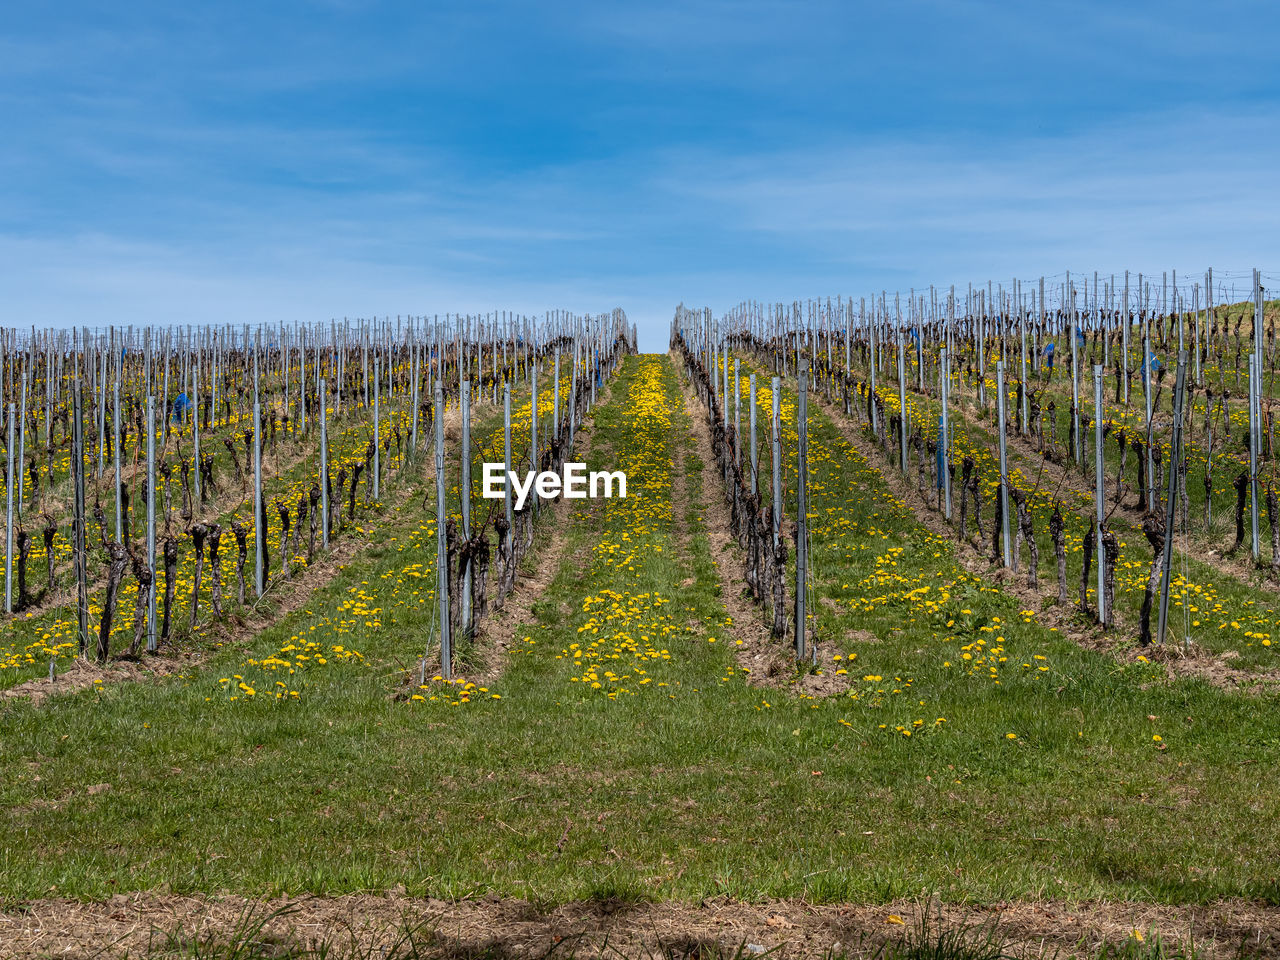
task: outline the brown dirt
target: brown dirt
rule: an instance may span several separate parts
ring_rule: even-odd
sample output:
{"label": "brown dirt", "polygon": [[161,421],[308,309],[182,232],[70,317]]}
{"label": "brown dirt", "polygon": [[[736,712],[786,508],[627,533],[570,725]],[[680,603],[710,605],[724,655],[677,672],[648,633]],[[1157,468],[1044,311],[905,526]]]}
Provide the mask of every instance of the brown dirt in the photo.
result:
{"label": "brown dirt", "polygon": [[227,943],[248,916],[260,921],[281,910],[265,925],[248,924],[266,956],[283,955],[288,945],[358,946],[366,956],[380,955],[412,928],[424,957],[542,958],[552,956],[700,956],[717,949],[731,956],[740,948],[746,956],[768,949],[773,957],[824,957],[835,951],[865,957],[881,944],[917,934],[926,915],[930,931],[966,929],[976,939],[993,930],[1008,955],[1034,957],[1096,953],[1104,944],[1123,945],[1139,930],[1150,945],[1155,934],[1168,944],[1193,942],[1201,957],[1280,956],[1280,909],[1236,900],[1191,908],[1127,902],[1008,902],[986,907],[902,901],[879,905],[814,905],[795,900],[748,904],[716,898],[699,904],[578,901],[543,911],[529,902],[492,897],[451,902],[393,894],[260,901],[238,897],[211,898],[153,894],[122,894],[100,904],[47,899],[0,911],[0,958],[68,957],[77,959],[167,955],[168,934],[187,942]]}
{"label": "brown dirt", "polygon": [[93,686],[126,681],[137,681],[176,673],[195,663],[195,659],[177,654],[149,657],[144,660],[118,659],[101,665],[89,659],[78,658],[69,664],[61,664],[53,682],[46,677],[29,680],[0,692],[0,700],[25,698],[38,706],[48,697],[80,690]]}
{"label": "brown dirt", "polygon": [[[1142,649],[1122,642],[1138,632],[1119,615],[1120,629],[1107,633],[1098,628],[1084,628],[1077,616],[1079,608],[1074,603],[1063,606],[1057,604],[1057,581],[1052,558],[1041,560],[1039,587],[1034,591],[1028,586],[1024,575],[993,564],[973,549],[971,541],[957,546],[957,561],[969,571],[1000,587],[1001,591],[1016,598],[1024,609],[1036,610],[1038,621],[1085,648],[1105,652],[1114,657],[1132,662],[1141,654],[1151,661],[1163,663],[1169,676],[1195,676],[1223,689],[1256,691],[1280,682],[1280,671],[1247,671],[1229,666],[1230,655],[1216,656],[1194,647],[1190,653],[1171,645]],[[835,424],[846,441],[880,471],[885,483],[897,498],[907,504],[918,522],[939,536],[955,541],[956,532],[927,497],[921,495],[913,482],[906,481],[884,455],[881,449],[863,439],[860,425],[815,393],[810,396]]]}
{"label": "brown dirt", "polygon": [[[445,440],[452,443],[460,442],[462,434],[462,422],[460,401],[455,396],[452,403],[446,402],[445,412],[441,418]],[[473,393],[472,402],[474,408],[475,398]]]}
{"label": "brown dirt", "polygon": [[[749,671],[748,678],[752,684],[791,691],[810,697],[822,697],[846,692],[851,684],[848,675],[837,676],[833,670],[821,673],[804,672],[798,675],[793,651],[787,640],[774,638],[767,617],[772,618],[751,597],[744,577],[736,572],[744,569],[745,556],[730,531],[730,511],[725,501],[713,455],[706,407],[699,401],[684,375],[678,355],[672,352],[671,356],[691,423],[695,453],[708,469],[703,474],[717,490],[704,490],[701,505],[706,524],[710,548],[721,589],[721,598],[734,626],[735,651],[739,665]],[[683,463],[685,452],[682,446],[677,453],[673,487],[673,500],[677,517],[684,515],[690,498]],[[816,651],[818,663],[832,663],[832,655],[839,650],[819,643]],[[687,540],[687,530],[681,535]]]}

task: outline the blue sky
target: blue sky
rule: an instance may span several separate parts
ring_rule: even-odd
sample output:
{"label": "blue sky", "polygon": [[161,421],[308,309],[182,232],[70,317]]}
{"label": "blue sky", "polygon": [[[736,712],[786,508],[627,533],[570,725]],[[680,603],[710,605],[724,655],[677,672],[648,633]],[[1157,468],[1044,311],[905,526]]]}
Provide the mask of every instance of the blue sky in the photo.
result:
{"label": "blue sky", "polygon": [[457,311],[626,308],[649,349],[660,349],[676,303],[725,309],[743,299],[779,300],[1098,270],[1197,273],[1209,265],[1245,286],[1253,265],[1280,283],[1280,4],[901,2],[872,6],[843,3],[442,3],[312,2],[180,4],[10,4],[0,27],[0,324],[246,322]]}

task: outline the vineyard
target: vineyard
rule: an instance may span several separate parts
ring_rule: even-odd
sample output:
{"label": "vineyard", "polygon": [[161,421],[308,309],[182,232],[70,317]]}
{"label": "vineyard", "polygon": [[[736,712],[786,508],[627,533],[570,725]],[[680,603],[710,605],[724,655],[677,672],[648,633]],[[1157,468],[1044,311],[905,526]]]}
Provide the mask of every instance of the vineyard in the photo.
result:
{"label": "vineyard", "polygon": [[[1280,311],[1255,271],[1247,295],[1232,296],[1219,278],[1064,277],[1032,284],[675,311],[666,354],[642,354],[626,313],[385,319],[299,327],[8,332],[2,376],[8,520],[0,673],[0,956],[347,956],[450,957],[659,956],[1253,956],[1280,952],[1279,834],[1280,528],[1275,327]],[[483,464],[551,472],[574,461],[628,477],[624,499],[482,498]]]}

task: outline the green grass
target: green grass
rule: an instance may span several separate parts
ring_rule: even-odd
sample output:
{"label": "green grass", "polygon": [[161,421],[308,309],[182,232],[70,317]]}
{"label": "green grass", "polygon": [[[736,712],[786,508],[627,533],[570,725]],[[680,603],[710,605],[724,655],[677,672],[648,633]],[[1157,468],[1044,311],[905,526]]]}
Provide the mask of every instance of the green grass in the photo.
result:
{"label": "green grass", "polygon": [[[819,631],[857,657],[857,696],[808,701],[753,687],[737,672],[698,504],[713,478],[691,454],[690,425],[668,360],[649,357],[626,360],[609,403],[597,407],[590,465],[629,465],[629,500],[584,502],[567,528],[568,558],[534,609],[536,623],[517,637],[508,672],[488,690],[409,703],[392,697],[423,647],[433,613],[429,591],[404,571],[434,552],[433,526],[411,503],[339,577],[300,612],[183,680],[121,685],[0,712],[0,888],[9,902],[54,895],[97,899],[122,890],[329,894],[404,886],[410,895],[461,897],[489,891],[546,904],[584,898],[667,899],[801,897],[814,901],[883,901],[928,893],[948,900],[990,902],[1014,897],[1123,898],[1192,903],[1233,896],[1276,902],[1278,841],[1263,825],[1280,813],[1271,772],[1280,753],[1280,719],[1271,700],[1242,698],[1193,681],[1172,682],[1086,651],[1018,615],[1015,603],[959,570],[947,544],[933,540],[815,410],[814,567]],[[306,632],[359,649],[364,660],[312,667],[299,699],[229,698],[217,681]],[[961,665],[961,646],[1001,635],[1008,657],[997,678]],[[381,610],[379,625],[336,634],[348,600]],[[671,511],[671,466],[691,493],[684,516]],[[591,665],[618,678],[595,689],[579,679]],[[604,644],[576,667],[571,645]],[[851,629],[871,630],[879,644],[852,641]],[[612,602],[635,612],[608,622]],[[928,584],[928,600],[907,593]]]}

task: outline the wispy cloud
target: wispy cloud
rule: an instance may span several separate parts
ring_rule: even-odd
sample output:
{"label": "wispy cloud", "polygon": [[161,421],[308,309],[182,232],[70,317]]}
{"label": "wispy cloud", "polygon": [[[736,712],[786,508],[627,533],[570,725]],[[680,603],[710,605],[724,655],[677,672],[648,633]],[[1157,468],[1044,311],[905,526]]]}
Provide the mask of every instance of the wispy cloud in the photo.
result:
{"label": "wispy cloud", "polygon": [[917,136],[859,145],[727,157],[708,155],[668,170],[663,187],[710,206],[722,223],[768,237],[830,267],[859,266],[852,282],[875,280],[872,271],[921,283],[1037,273],[1075,266],[1106,269],[1173,267],[1198,270],[1213,263],[1240,266],[1275,261],[1280,249],[1280,209],[1273,203],[1275,176],[1267,154],[1280,146],[1280,115],[1269,110],[1259,115],[1213,116],[1199,113],[1151,118],[1141,123],[1110,124],[1060,137],[964,139]]}

